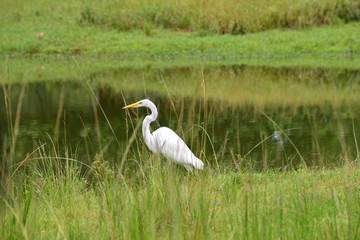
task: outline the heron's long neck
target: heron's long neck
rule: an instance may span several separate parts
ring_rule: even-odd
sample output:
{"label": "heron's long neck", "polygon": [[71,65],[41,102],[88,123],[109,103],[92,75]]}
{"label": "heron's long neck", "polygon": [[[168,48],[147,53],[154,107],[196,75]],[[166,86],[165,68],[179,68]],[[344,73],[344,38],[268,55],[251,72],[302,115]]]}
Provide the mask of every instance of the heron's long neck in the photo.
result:
{"label": "heron's long neck", "polygon": [[145,142],[151,151],[156,152],[156,145],[154,137],[150,131],[150,123],[156,120],[158,113],[156,107],[152,108],[150,108],[152,112],[151,115],[146,116],[144,120],[143,121],[142,127],[142,131]]}

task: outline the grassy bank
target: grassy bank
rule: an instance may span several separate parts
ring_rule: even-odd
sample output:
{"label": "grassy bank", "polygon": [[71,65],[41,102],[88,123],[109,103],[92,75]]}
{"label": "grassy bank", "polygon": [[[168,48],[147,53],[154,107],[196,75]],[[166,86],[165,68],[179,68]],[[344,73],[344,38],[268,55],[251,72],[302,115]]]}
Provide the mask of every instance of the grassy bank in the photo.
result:
{"label": "grassy bank", "polygon": [[0,11],[2,20],[6,23],[15,24],[23,23],[42,24],[48,24],[58,26],[72,24],[82,25],[87,24],[100,26],[121,31],[137,29],[143,30],[147,35],[151,35],[153,29],[161,28],[168,29],[178,29],[184,31],[200,31],[204,34],[220,33],[239,34],[262,31],[277,28],[295,28],[312,27],[321,25],[345,23],[360,20],[360,3],[356,0],[311,0],[300,2],[293,0],[245,0],[241,1],[231,0],[222,0],[218,1],[212,0],[137,0],[133,1],[115,0],[105,0],[100,2],[93,0],[83,2],[71,0],[67,0],[59,2],[48,0],[35,0],[30,2],[3,0],[3,7]]}
{"label": "grassy bank", "polygon": [[212,33],[216,33],[243,34],[251,32],[257,32],[277,28],[299,28],[329,24],[349,22],[360,20],[360,3],[355,0],[312,0],[300,2],[295,0],[245,0],[241,1],[231,0],[222,0],[218,1],[214,0],[172,0],[168,1],[162,0],[128,1],[116,0],[102,2],[100,7],[96,2],[88,5],[86,9],[81,12],[80,22],[86,22],[92,24],[99,25],[118,30],[143,29],[149,34],[154,27],[158,27],[170,29],[179,29],[187,31],[202,31],[203,34]]}
{"label": "grassy bank", "polygon": [[[347,23],[358,20],[359,5],[357,1],[312,1],[304,3],[298,3],[280,0],[274,1],[258,0],[256,4],[245,1],[224,0],[218,3],[213,1],[194,2],[190,1],[174,1],[170,3],[163,1],[100,1],[79,2],[73,1],[51,2],[47,0],[38,0],[34,2],[12,1],[4,1],[0,16],[0,54],[5,55],[16,55],[44,53],[49,54],[102,54],[111,53],[123,58],[136,57],[208,58],[212,59],[242,57],[260,58],[293,57],[326,57],[330,56],[341,57],[357,57],[360,50],[359,23]],[[244,31],[236,28],[244,28],[246,32],[259,32],[252,34],[238,35],[220,34]],[[181,26],[181,18],[193,20],[186,20],[191,26]],[[284,15],[285,21],[277,19],[276,14]],[[297,26],[301,30],[290,30]],[[226,7],[226,9],[219,8],[219,4]],[[165,20],[172,16],[174,20]],[[323,23],[329,26],[320,27]],[[184,14],[183,18],[176,14]],[[267,21],[267,17],[275,18]],[[218,20],[207,19],[213,17]],[[157,10],[161,13],[152,13]]]}
{"label": "grassy bank", "polygon": [[360,41],[358,37],[360,33],[360,23],[351,24],[301,30],[274,30],[242,36],[222,35],[216,35],[201,37],[193,32],[175,32],[167,30],[156,30],[152,36],[145,36],[142,31],[121,32],[105,30],[94,26],[79,27],[81,26],[57,27],[32,26],[4,27],[0,28],[0,52],[4,55],[12,55],[35,54],[41,53],[50,54],[103,54],[110,53],[122,58],[137,57],[178,58],[208,58],[212,59],[227,58],[237,58],[241,57],[252,58],[307,57],[324,57],[357,58],[360,48]]}
{"label": "grassy bank", "polygon": [[360,238],[359,202],[360,172],[358,167],[350,165],[337,169],[319,170],[308,170],[302,169],[285,173],[273,171],[261,173],[220,171],[208,165],[205,170],[194,174],[187,174],[182,168],[178,168],[154,157],[150,157],[140,164],[137,172],[127,172],[121,177],[104,162],[99,161],[91,166],[91,171],[86,167],[81,167],[69,159],[51,158],[34,159],[30,156],[23,166],[28,173],[26,177],[19,170],[8,183],[5,195],[1,196],[0,232],[3,239],[195,239],[356,239]]}

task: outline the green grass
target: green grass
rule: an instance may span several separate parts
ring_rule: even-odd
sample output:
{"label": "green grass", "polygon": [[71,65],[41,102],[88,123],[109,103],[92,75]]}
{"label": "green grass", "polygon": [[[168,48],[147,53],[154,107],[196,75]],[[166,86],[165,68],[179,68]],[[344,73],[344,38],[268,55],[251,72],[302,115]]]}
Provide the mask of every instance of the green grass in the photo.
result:
{"label": "green grass", "polygon": [[83,2],[68,0],[59,2],[48,0],[35,0],[30,2],[2,0],[4,8],[0,12],[5,23],[16,24],[27,22],[34,24],[49,23],[58,25],[71,23],[96,25],[120,31],[136,29],[143,30],[147,35],[151,35],[153,29],[161,28],[170,29],[179,29],[183,31],[200,31],[203,35],[214,33],[242,34],[252,32],[257,32],[277,28],[299,28],[331,24],[346,23],[360,20],[360,3],[356,0],[310,0],[301,2],[294,0],[245,0],[241,1],[231,0],[222,0],[218,1],[212,0],[167,0],[137,0],[133,1],[119,0],[105,0],[100,2],[95,0]]}
{"label": "green grass", "polygon": [[[300,57],[326,57],[330,56],[341,57],[357,57],[360,50],[359,29],[359,23],[347,23],[358,20],[360,10],[357,1],[311,1],[297,4],[283,0],[271,1],[258,0],[256,4],[245,1],[224,0],[219,3],[213,1],[195,2],[185,0],[168,3],[164,1],[99,1],[79,2],[70,0],[58,2],[54,2],[47,0],[37,0],[31,3],[19,1],[4,1],[0,16],[0,51],[1,55],[46,54],[113,54],[121,58],[138,57],[177,58],[208,58],[212,59],[241,57],[254,58]],[[164,14],[178,18],[171,9],[178,9],[176,13],[190,15],[197,18],[189,22],[199,22],[204,21],[208,24],[198,23],[191,23],[194,27],[177,27],[170,23],[167,28],[163,23],[156,24],[146,21],[142,18],[152,15],[151,11],[159,11],[162,17],[167,18]],[[241,35],[215,34],[232,30],[221,30],[222,26],[233,28],[229,21],[238,26],[250,29],[245,31],[259,33]],[[262,16],[272,16],[273,13],[281,14],[288,18],[293,19],[294,24],[285,24],[285,29],[281,20],[275,20],[276,25],[268,24],[268,20]],[[301,14],[309,14],[322,19],[327,26],[320,28],[316,20],[309,20]],[[292,30],[293,25],[299,26],[301,30]],[[235,21],[248,21],[249,26]],[[213,21],[206,17],[214,17],[218,19]],[[219,4],[226,8],[219,11]],[[160,3],[159,9],[152,7]],[[206,33],[206,28],[210,28],[210,33]],[[112,26],[116,23],[124,26]],[[340,16],[351,18],[345,20]],[[258,5],[264,6],[259,10]],[[295,23],[299,21],[304,21],[304,23]],[[203,14],[197,13],[204,10]],[[135,19],[131,21],[126,18]],[[219,14],[209,14],[215,12]]]}
{"label": "green grass", "polygon": [[[0,232],[3,239],[195,239],[356,239],[360,237],[360,222],[358,215],[360,208],[360,172],[357,166],[350,165],[334,169],[324,169],[312,170],[300,169],[296,171],[282,172],[273,171],[258,173],[244,171],[236,172],[225,170],[218,170],[207,163],[205,170],[190,174],[155,157],[148,157],[144,155],[137,171],[126,171],[123,177],[116,174],[103,163],[93,164],[90,172],[67,159],[63,160],[44,157],[39,160],[29,160],[22,166],[29,173],[26,177],[22,171],[18,171],[9,182],[0,208]],[[60,164],[63,168],[55,167]]]}
{"label": "green grass", "polygon": [[[157,30],[153,36],[145,36],[141,31],[119,32],[89,26],[85,27],[76,26],[51,28],[35,26],[5,27],[0,28],[0,52],[4,54],[17,55],[42,53],[51,54],[104,54],[109,53],[121,57],[127,57],[196,58],[202,57],[211,59],[224,58],[237,58],[241,57],[254,58],[299,57],[327,57],[331,56],[340,57],[356,57],[360,49],[360,41],[358,37],[360,33],[360,23],[351,24],[301,30],[275,30],[242,36],[218,35],[201,37],[193,33],[176,32],[165,30]],[[44,35],[36,35],[41,33]]]}
{"label": "green grass", "polygon": [[159,27],[169,29],[179,29],[187,31],[202,31],[203,34],[214,33],[244,34],[251,32],[257,32],[277,28],[301,28],[305,27],[347,22],[360,20],[360,5],[358,1],[354,0],[349,0],[345,1],[341,0],[310,0],[301,2],[293,0],[245,0],[241,1],[231,0],[222,0],[218,1],[212,0],[146,0],[134,1],[113,0],[102,2],[101,6],[95,3],[89,5],[82,13],[81,21],[87,22],[92,24],[105,26],[114,29],[123,30],[136,29],[142,29],[151,35],[151,29]]}

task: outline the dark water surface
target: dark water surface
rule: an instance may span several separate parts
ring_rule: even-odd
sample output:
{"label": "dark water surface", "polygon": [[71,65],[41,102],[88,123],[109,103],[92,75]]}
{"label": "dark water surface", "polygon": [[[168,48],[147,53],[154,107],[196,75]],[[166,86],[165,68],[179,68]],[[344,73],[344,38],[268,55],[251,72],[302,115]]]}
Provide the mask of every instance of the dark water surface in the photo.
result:
{"label": "dark water surface", "polygon": [[[311,166],[329,166],[341,164],[345,159],[354,159],[356,155],[356,140],[354,136],[360,136],[360,104],[354,97],[359,86],[359,71],[337,70],[335,75],[332,70],[320,69],[275,68],[251,67],[251,71],[247,72],[247,66],[235,66],[227,67],[219,66],[204,70],[211,82],[201,89],[201,74],[192,74],[193,68],[174,68],[163,70],[115,69],[88,75],[88,83],[80,76],[73,79],[64,79],[60,76],[54,76],[54,79],[41,79],[37,81],[26,81],[26,76],[22,76],[25,80],[14,83],[5,82],[0,93],[0,141],[4,156],[9,155],[12,144],[11,135],[16,135],[14,157],[15,161],[21,161],[43,143],[59,155],[71,154],[75,158],[85,162],[91,162],[96,154],[101,154],[112,164],[119,164],[131,136],[136,126],[149,111],[139,108],[128,112],[121,109],[125,103],[131,103],[146,97],[150,99],[157,105],[159,112],[158,121],[152,124],[152,129],[162,126],[170,127],[183,137],[193,151],[208,163],[213,164],[217,161],[221,165],[237,168],[248,167],[260,170],[266,168],[296,167],[300,164]],[[231,84],[253,81],[256,86],[256,78],[248,80],[249,76],[241,78],[244,73],[251,76],[259,72],[266,75],[266,71],[274,77],[259,84],[257,88],[249,88],[251,92],[246,92],[246,88],[239,89],[239,95],[256,95],[256,99],[244,103],[236,94],[236,84],[230,86],[229,90],[224,90],[222,85],[227,84],[231,76]],[[141,139],[141,129],[138,129],[136,139],[131,146],[126,165],[132,167],[130,160],[139,158],[139,154],[150,153],[145,148]],[[313,91],[310,96],[314,101],[297,96],[295,87],[300,91]],[[200,87],[190,92],[188,85],[182,87],[181,78],[185,83],[198,82]],[[293,91],[293,97],[300,100],[290,101],[291,96],[279,94],[288,91]],[[336,95],[345,95],[338,101],[331,89],[336,89]],[[223,94],[221,98],[214,97],[217,89]],[[300,86],[292,84],[302,78]],[[215,72],[217,79],[211,79]],[[295,81],[288,77],[295,76]],[[202,84],[207,84],[206,77]],[[324,96],[319,99],[313,96]]]}

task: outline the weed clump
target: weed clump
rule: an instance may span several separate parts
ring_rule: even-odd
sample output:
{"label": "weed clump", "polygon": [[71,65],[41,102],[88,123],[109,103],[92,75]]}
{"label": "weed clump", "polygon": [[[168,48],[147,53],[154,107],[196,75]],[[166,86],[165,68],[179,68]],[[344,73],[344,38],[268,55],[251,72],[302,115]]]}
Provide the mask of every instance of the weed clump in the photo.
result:
{"label": "weed clump", "polygon": [[339,0],[335,1],[325,0],[317,1],[313,0],[300,2],[293,0],[289,1],[283,0],[259,0],[253,1],[247,0],[243,1],[229,0],[213,1],[215,0],[199,0],[195,1],[183,0],[177,1],[173,0],[169,1],[160,0],[144,1],[124,1],[118,0],[102,2],[102,7],[91,9],[87,7],[81,13],[81,22],[87,22],[93,24],[102,25],[122,31],[134,29],[147,29],[150,24],[158,28],[173,29],[177,29],[189,31],[209,31],[213,33],[228,34],[243,34],[253,32],[257,32],[277,28],[300,28],[331,24],[346,23],[360,20],[360,5],[359,1],[353,0],[345,1]]}

